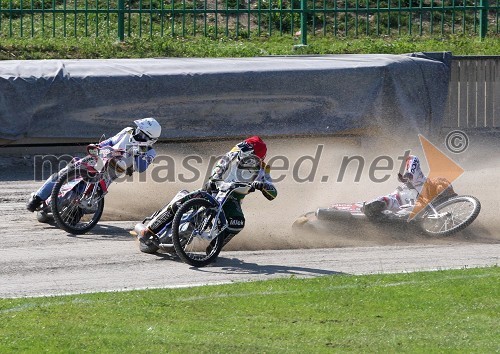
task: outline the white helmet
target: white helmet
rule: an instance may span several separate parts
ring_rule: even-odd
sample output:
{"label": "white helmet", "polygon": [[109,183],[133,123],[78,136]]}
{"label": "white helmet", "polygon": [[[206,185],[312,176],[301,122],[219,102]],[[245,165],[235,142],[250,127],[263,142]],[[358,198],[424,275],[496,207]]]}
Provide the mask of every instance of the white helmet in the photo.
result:
{"label": "white helmet", "polygon": [[139,142],[146,142],[149,144],[155,143],[161,134],[161,127],[159,123],[153,118],[144,118],[133,121],[137,126],[136,130],[134,134],[134,139]]}

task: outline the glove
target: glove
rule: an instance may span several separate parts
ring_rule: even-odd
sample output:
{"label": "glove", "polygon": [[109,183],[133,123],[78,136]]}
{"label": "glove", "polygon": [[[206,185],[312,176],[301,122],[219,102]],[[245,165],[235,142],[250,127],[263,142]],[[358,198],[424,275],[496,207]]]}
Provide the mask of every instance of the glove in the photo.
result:
{"label": "glove", "polygon": [[403,176],[401,173],[398,173],[398,181],[402,183],[404,183],[408,182],[408,178]]}
{"label": "glove", "polygon": [[134,170],[133,166],[131,166],[127,168],[125,173],[126,173],[127,176],[132,176],[132,175],[134,171]]}
{"label": "glove", "polygon": [[264,189],[264,182],[260,181],[254,181],[253,183],[252,181],[251,187],[255,190],[260,190]]}
{"label": "glove", "polygon": [[215,182],[211,180],[210,180],[206,182],[204,188],[202,188],[208,192],[212,192],[212,191],[217,189]]}
{"label": "glove", "polygon": [[97,145],[93,144],[89,144],[88,146],[87,144],[86,150],[89,155],[93,155],[94,156],[98,155],[99,149]]}
{"label": "glove", "polygon": [[140,146],[135,146],[132,148],[132,152],[133,156],[145,155],[147,152],[147,146],[138,145]]}

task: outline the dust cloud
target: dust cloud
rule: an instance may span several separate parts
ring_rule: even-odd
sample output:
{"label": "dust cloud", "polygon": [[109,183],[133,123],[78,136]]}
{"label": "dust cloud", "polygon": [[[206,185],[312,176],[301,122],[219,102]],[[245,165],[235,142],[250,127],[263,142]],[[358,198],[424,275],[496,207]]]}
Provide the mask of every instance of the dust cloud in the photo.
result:
{"label": "dust cloud", "polygon": [[[319,207],[325,207],[334,202],[352,202],[368,200],[391,192],[398,184],[396,176],[406,150],[421,157],[424,172],[428,171],[423,152],[415,133],[415,139],[403,145],[396,141],[345,136],[337,137],[267,138],[268,152],[267,158],[273,168],[271,173],[278,191],[278,197],[273,201],[269,201],[258,192],[247,195],[242,204],[246,219],[246,228],[227,245],[226,250],[244,249],[248,250],[358,246],[418,243],[447,243],[459,241],[495,243],[499,241],[496,217],[500,201],[497,183],[500,170],[499,145],[492,139],[470,136],[470,147],[461,154],[450,154],[444,145],[444,138],[439,141],[431,140],[434,144],[462,167],[466,172],[453,184],[458,194],[475,196],[482,202],[482,209],[478,218],[468,229],[451,237],[435,239],[404,229],[366,225],[354,225],[350,227],[339,227],[321,232],[312,232],[292,230],[292,225],[298,217]],[[107,198],[103,220],[141,220],[163,206],[181,189],[193,190],[201,187],[213,162],[236,144],[239,140],[217,140],[219,141],[185,142],[157,144],[158,157],[153,166],[143,175],[135,174],[132,178],[112,184]]]}

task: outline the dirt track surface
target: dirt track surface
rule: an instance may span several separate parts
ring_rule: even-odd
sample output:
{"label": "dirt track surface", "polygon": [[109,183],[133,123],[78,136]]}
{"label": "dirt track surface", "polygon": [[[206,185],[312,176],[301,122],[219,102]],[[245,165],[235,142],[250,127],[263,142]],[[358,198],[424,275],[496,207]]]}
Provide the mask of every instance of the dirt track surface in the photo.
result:
{"label": "dirt track surface", "polygon": [[[222,253],[214,265],[196,270],[165,254],[149,255],[138,252],[137,241],[128,233],[135,223],[161,206],[179,189],[187,186],[181,184],[150,181],[141,185],[134,181],[114,185],[106,200],[105,217],[91,233],[74,237],[50,225],[37,223],[34,215],[24,209],[26,197],[41,185],[42,181],[33,181],[33,167],[26,158],[0,158],[0,222],[3,232],[0,248],[0,297],[41,296],[103,291],[116,291],[142,288],[177,287],[267,279],[277,277],[301,276],[308,277],[342,273],[359,274],[398,272],[498,265],[500,252],[500,240],[496,218],[499,197],[496,189],[491,191],[487,185],[496,183],[499,165],[478,164],[474,156],[462,162],[470,174],[464,176],[458,186],[481,200],[483,207],[480,216],[469,229],[451,238],[434,239],[420,235],[411,235],[381,230],[354,230],[348,233],[309,234],[292,232],[291,224],[300,214],[329,201],[357,201],[367,193],[357,183],[352,183],[347,179],[342,186],[335,184],[304,184],[288,181],[277,184],[279,195],[277,200],[269,204],[264,198],[249,196],[245,201],[246,228]],[[317,169],[321,175],[338,170],[339,159],[331,159]],[[370,186],[371,193],[376,195],[392,189],[394,182]],[[276,151],[287,150],[291,161],[299,155],[289,151],[290,142],[275,141]],[[308,140],[303,149],[310,155],[314,155],[317,140]],[[185,147],[168,146],[169,150],[181,155]],[[189,146],[190,150],[205,151],[206,145]],[[214,150],[220,150],[229,143],[224,142]],[[480,176],[481,184],[470,183]]]}

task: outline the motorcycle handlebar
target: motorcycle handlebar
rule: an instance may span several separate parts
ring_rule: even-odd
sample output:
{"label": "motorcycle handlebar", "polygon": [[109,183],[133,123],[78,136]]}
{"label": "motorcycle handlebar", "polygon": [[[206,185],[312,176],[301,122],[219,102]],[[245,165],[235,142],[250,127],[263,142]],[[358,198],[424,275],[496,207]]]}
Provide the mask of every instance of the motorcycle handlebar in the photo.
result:
{"label": "motorcycle handlebar", "polygon": [[88,144],[86,150],[88,154],[94,156],[102,155],[102,151],[107,151],[103,157],[108,156],[106,155],[111,155],[111,157],[120,157],[128,154],[137,155],[143,155],[147,153],[147,149],[145,145],[140,144],[133,147],[131,151],[128,151],[124,149],[116,149],[111,146],[107,146],[101,147],[98,145],[92,144]]}
{"label": "motorcycle handlebar", "polygon": [[[226,183],[231,183],[231,189],[234,189],[240,187],[248,187],[250,188],[248,192],[252,192],[256,189],[252,187],[252,183],[246,182],[236,181],[232,181],[234,182],[228,182]],[[220,184],[226,182],[222,179],[211,179],[210,182],[213,182],[216,188],[214,189],[219,190],[220,186]]]}
{"label": "motorcycle handlebar", "polygon": [[115,149],[112,147],[95,147],[96,153],[91,149],[93,148],[87,148],[89,155],[96,156],[107,157],[105,158],[121,157],[127,154],[127,152],[123,149]]}
{"label": "motorcycle handlebar", "polygon": [[[246,186],[250,187],[252,183],[239,181],[231,181],[233,182],[228,182],[226,183],[230,183],[234,185],[242,186]],[[216,182],[226,182],[222,179],[211,179],[211,181]]]}

